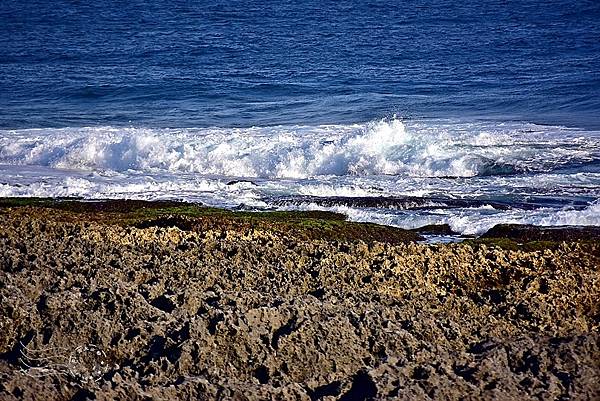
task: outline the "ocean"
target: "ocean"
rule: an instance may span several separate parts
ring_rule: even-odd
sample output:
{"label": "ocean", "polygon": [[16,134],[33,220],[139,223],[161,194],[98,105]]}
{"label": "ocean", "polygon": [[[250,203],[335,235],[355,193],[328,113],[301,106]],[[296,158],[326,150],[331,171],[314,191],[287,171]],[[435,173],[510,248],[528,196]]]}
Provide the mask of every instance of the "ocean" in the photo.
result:
{"label": "ocean", "polygon": [[171,4],[155,1],[102,2],[2,0],[0,10],[0,196],[80,197],[85,198],[176,199],[246,210],[331,210],[346,214],[351,219],[411,228],[432,224],[449,224],[458,234],[479,235],[498,223],[554,225],[600,225],[600,1],[485,1],[480,4],[454,0],[372,1],[178,1]]}

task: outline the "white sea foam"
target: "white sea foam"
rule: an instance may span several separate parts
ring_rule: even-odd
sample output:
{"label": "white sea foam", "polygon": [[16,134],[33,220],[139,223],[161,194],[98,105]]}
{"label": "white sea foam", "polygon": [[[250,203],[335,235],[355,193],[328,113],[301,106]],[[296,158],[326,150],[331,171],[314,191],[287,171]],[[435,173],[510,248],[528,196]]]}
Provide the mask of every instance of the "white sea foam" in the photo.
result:
{"label": "white sea foam", "polygon": [[409,229],[417,228],[428,225],[441,224],[448,224],[453,231],[465,235],[481,235],[497,224],[528,224],[544,226],[600,226],[600,203],[595,203],[582,210],[557,210],[548,208],[529,211],[516,209],[510,210],[497,210],[489,206],[471,208],[409,211],[395,212],[391,210],[365,209],[343,206],[326,207],[315,204],[307,203],[291,207],[285,207],[289,209],[332,211],[344,214],[352,221],[363,222],[369,222]]}
{"label": "white sea foam", "polygon": [[600,207],[597,201],[586,208],[582,206],[600,198],[600,133],[522,123],[434,121],[402,121],[393,119],[351,125],[253,127],[249,128],[157,129],[108,127],[14,130],[0,131],[0,196],[21,196],[153,199],[180,199],[227,207],[273,207],[269,200],[281,197],[391,197],[412,196],[428,198],[483,199],[538,203],[534,210],[519,209],[497,210],[491,207],[438,209],[434,201],[425,209],[359,208],[347,206],[324,207],[308,202],[280,207],[288,208],[334,210],[348,215],[350,219],[413,228],[429,224],[449,224],[456,232],[479,235],[498,223],[520,223],[546,225],[600,225]]}
{"label": "white sea foam", "polygon": [[155,172],[161,171],[255,178],[302,178],[331,175],[342,176],[399,175],[413,177],[471,177],[481,175],[497,175],[516,172],[552,170],[573,164],[585,164],[600,160],[600,145],[596,136],[581,138],[571,131],[560,127],[546,127],[520,124],[460,123],[403,122],[394,119],[355,125],[256,127],[252,128],[170,129],[117,128],[111,127],[0,131],[0,164],[35,165],[66,169]]}

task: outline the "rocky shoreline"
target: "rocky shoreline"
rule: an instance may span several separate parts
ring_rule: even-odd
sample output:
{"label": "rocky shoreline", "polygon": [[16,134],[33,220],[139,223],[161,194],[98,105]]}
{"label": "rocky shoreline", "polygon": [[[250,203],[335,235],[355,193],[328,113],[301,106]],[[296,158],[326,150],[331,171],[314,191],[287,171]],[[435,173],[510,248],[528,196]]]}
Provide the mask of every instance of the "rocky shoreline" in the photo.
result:
{"label": "rocky shoreline", "polygon": [[443,245],[420,245],[418,233],[374,225],[351,223],[332,213],[241,214],[167,202],[74,202],[1,200],[0,205],[0,399],[71,400],[271,399],[294,400],[443,399],[600,399],[600,243],[597,229],[586,227],[584,234],[562,231],[558,237],[529,228],[498,228],[497,237]]}

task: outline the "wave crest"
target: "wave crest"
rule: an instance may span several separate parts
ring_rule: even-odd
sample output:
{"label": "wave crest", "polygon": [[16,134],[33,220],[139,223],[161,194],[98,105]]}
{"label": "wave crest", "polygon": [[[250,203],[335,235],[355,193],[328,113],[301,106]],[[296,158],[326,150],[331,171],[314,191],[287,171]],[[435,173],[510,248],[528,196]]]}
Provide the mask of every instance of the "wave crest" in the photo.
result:
{"label": "wave crest", "polygon": [[103,127],[0,131],[0,164],[38,165],[64,169],[101,170],[153,172],[161,171],[255,178],[303,178],[329,175],[344,176],[392,175],[418,177],[466,177],[513,174],[531,171],[550,171],[574,165],[589,164],[600,160],[600,145],[593,135],[587,139],[574,135],[571,131],[558,127],[540,127],[529,124],[411,122],[405,123],[397,118],[353,125],[255,127],[249,128],[157,129]]}

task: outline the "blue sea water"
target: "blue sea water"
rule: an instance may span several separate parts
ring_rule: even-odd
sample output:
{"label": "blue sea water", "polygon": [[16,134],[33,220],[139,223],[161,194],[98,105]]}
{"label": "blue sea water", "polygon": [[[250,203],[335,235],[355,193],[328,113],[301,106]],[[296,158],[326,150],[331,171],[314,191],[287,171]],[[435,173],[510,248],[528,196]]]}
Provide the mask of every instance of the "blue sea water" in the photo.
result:
{"label": "blue sea water", "polygon": [[[194,200],[228,206],[307,208],[333,208],[353,218],[408,227],[448,221],[457,231],[477,233],[496,223],[510,221],[543,224],[600,224],[600,1],[535,0],[531,1],[492,0],[474,3],[454,0],[276,1],[113,1],[95,2],[34,0],[30,1],[1,0],[0,11],[0,195],[171,198]],[[394,207],[356,206],[353,198],[401,198]],[[470,206],[449,206],[448,199],[471,199]],[[417,197],[428,205],[408,207],[405,201]],[[322,198],[336,199],[334,206]]]}
{"label": "blue sea water", "polygon": [[563,0],[465,2],[454,0],[414,0],[393,2],[376,0],[306,1],[269,0],[265,1],[112,1],[92,2],[35,0],[27,1],[3,0],[0,4],[0,128],[96,125],[193,126],[239,126],[285,124],[357,123],[396,114],[405,117],[494,117],[579,126],[600,127],[600,2]]}

